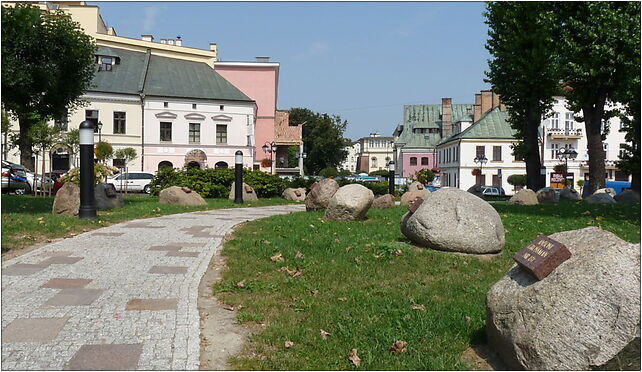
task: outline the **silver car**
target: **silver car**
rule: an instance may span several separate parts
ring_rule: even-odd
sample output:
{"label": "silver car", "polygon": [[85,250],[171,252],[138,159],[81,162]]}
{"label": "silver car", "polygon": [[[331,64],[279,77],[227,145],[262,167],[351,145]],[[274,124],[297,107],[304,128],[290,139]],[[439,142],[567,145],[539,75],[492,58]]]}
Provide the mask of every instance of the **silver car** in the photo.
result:
{"label": "silver car", "polygon": [[106,183],[109,183],[114,185],[117,191],[122,192],[127,188],[127,191],[132,192],[143,192],[149,194],[151,190],[150,184],[155,174],[144,172],[129,172],[120,174],[112,178],[108,178]]}
{"label": "silver car", "polygon": [[25,172],[18,169],[3,165],[2,164],[1,186],[3,193],[9,193],[13,192],[20,195],[30,192],[30,187],[27,181]]}

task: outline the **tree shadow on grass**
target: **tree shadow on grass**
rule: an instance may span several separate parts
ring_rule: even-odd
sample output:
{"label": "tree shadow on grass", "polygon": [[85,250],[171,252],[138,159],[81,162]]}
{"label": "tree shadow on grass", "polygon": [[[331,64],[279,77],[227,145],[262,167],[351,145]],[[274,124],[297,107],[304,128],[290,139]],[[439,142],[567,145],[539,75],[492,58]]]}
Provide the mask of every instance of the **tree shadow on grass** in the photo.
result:
{"label": "tree shadow on grass", "polygon": [[38,214],[46,213],[50,213],[52,209],[54,197],[46,197],[26,195],[2,195],[2,213]]}
{"label": "tree shadow on grass", "polygon": [[566,219],[576,219],[582,216],[601,216],[609,220],[617,220],[633,222],[639,224],[640,218],[640,204],[589,204],[583,201],[566,201],[556,204],[542,204],[529,206],[502,204],[492,204],[499,214],[505,213],[517,215],[544,217],[552,217]]}

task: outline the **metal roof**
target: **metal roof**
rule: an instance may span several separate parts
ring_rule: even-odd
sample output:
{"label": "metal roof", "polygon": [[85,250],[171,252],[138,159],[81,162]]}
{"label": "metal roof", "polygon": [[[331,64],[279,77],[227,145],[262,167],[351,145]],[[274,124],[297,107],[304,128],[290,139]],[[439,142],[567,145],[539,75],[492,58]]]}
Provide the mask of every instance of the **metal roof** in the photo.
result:
{"label": "metal roof", "polygon": [[[442,111],[442,104],[431,104],[427,105],[404,105],[404,114],[403,129],[395,143],[405,143],[404,148],[434,148],[442,139],[440,133],[414,133],[414,129],[439,129],[441,133],[442,119],[441,120]],[[459,121],[473,121],[473,104],[452,104],[452,122],[453,124]]]}
{"label": "metal roof", "polygon": [[514,139],[516,132],[510,125],[507,120],[508,118],[508,113],[497,108],[494,109],[485,114],[481,119],[474,123],[467,129],[442,141],[439,144],[447,143],[459,139]]}

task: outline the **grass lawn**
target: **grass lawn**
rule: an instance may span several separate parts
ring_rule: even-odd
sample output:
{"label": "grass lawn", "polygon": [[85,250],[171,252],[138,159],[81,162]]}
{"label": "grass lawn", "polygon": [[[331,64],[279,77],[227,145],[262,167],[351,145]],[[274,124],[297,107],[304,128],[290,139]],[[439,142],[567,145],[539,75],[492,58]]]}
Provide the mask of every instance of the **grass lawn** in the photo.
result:
{"label": "grass lawn", "polygon": [[[502,277],[513,264],[512,256],[538,235],[598,225],[631,242],[640,242],[640,205],[591,205],[580,202],[568,202],[557,205],[513,206],[498,202],[491,205],[500,213],[506,230],[506,246],[501,254],[492,259],[453,254],[414,247],[399,231],[399,221],[406,207],[369,211],[367,222],[323,222],[323,212],[305,212],[273,217],[247,223],[236,231],[234,239],[227,242],[223,252],[228,268],[213,291],[223,302],[238,308],[238,320],[257,330],[241,355],[232,359],[233,367],[239,369],[283,370],[348,370],[356,368],[348,359],[351,349],[357,349],[361,363],[360,370],[455,370],[473,368],[460,358],[463,352],[472,345],[485,342],[485,295],[490,286]],[[407,352],[396,355],[388,350],[396,340],[407,341]],[[330,333],[323,340],[321,330]],[[286,340],[294,343],[290,348],[285,346]]]}
{"label": "grass lawn", "polygon": [[97,212],[98,216],[97,220],[81,220],[76,217],[51,214],[54,197],[37,197],[29,195],[2,195],[2,233],[2,252],[44,242],[50,239],[74,235],[80,232],[87,231],[112,224],[128,220],[201,210],[240,207],[261,206],[292,203],[282,198],[263,198],[256,202],[240,204],[235,204],[229,199],[206,199],[208,205],[197,207],[184,207],[158,203],[159,197],[144,195],[134,195],[125,197],[125,204],[123,208]]}

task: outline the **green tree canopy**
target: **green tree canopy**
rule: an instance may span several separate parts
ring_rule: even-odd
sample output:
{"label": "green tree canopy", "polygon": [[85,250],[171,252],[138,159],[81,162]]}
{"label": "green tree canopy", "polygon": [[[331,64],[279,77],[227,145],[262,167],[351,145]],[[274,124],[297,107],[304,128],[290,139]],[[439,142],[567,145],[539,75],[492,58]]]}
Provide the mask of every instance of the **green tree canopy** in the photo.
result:
{"label": "green tree canopy", "polygon": [[345,148],[351,142],[343,137],[348,122],[343,120],[337,115],[332,115],[317,113],[305,108],[291,108],[289,118],[290,124],[295,125],[303,123],[303,140],[307,157],[304,161],[304,168],[306,173],[311,174],[318,174],[322,169],[330,167],[336,169],[348,154]]}
{"label": "green tree canopy", "polygon": [[33,168],[32,153],[32,144],[28,135],[30,127],[39,121],[56,117],[82,103],[80,96],[89,87],[95,72],[94,54],[95,44],[92,38],[84,33],[78,24],[61,11],[51,12],[41,12],[38,7],[22,3],[13,7],[1,6],[2,32],[1,55],[2,69],[1,73],[2,101],[6,109],[18,119],[20,125],[19,144],[22,165]]}
{"label": "green tree canopy", "polygon": [[104,163],[106,160],[110,159],[114,156],[114,152],[113,148],[111,144],[105,141],[101,141],[95,144],[95,146],[94,151],[96,159]]}

